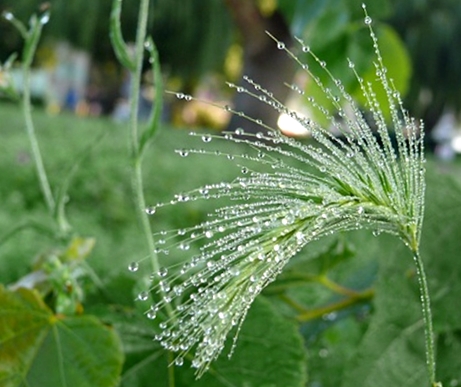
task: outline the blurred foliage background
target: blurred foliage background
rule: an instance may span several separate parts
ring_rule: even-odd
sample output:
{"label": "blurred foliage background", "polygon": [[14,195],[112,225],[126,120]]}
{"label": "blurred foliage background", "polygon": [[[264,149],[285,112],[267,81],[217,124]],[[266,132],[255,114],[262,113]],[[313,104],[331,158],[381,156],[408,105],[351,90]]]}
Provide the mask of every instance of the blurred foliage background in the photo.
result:
{"label": "blurred foliage background", "polygon": [[[290,91],[282,84],[294,79],[295,67],[283,52],[279,52],[264,31],[268,31],[292,47],[292,36],[296,35],[308,43],[340,79],[351,78],[344,68],[345,57],[351,57],[361,70],[371,64],[372,52],[358,39],[363,13],[360,0],[187,0],[153,0],[153,11],[149,16],[149,31],[158,46],[163,70],[170,89],[191,93],[205,83],[221,98],[234,98],[234,106],[274,124],[277,118],[274,112],[242,95],[233,96],[222,86],[225,80],[238,82],[241,75],[246,74],[284,100]],[[456,45],[461,39],[461,4],[455,0],[383,0],[367,2],[368,11],[375,21],[375,27],[378,31],[385,25],[397,33],[409,56],[410,68],[403,78],[408,78],[400,88],[406,95],[405,105],[415,117],[424,118],[429,131],[448,109],[458,114],[461,108],[461,54]],[[38,62],[46,63],[47,50],[58,41],[67,40],[73,47],[84,50],[90,54],[92,65],[107,75],[100,77],[110,96],[110,104],[112,108],[123,77],[114,58],[108,37],[111,0],[77,1],[53,0],[46,2],[27,0],[1,0],[0,11],[10,11],[23,21],[41,8],[49,7],[53,15],[45,31]],[[20,49],[22,43],[19,35],[3,20],[0,24],[0,60],[4,61],[11,53]],[[136,31],[137,1],[123,3],[122,28],[127,41],[133,41]],[[390,71],[406,73],[405,58],[395,58],[388,65]],[[230,128],[242,126],[240,117],[234,117]],[[90,78],[89,83],[96,81]]]}

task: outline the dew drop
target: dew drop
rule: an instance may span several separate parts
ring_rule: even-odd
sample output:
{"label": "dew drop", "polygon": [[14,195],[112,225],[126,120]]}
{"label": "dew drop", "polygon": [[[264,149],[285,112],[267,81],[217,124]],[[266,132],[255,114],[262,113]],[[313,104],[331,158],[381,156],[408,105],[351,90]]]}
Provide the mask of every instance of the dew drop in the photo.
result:
{"label": "dew drop", "polygon": [[244,130],[241,128],[239,128],[235,130],[236,135],[244,135]]}
{"label": "dew drop", "polygon": [[214,234],[213,233],[211,230],[209,230],[205,232],[205,237],[208,238],[212,238]]}
{"label": "dew drop", "polygon": [[146,315],[147,315],[147,318],[152,320],[156,318],[156,312],[153,310],[149,310]]}
{"label": "dew drop", "polygon": [[146,214],[151,215],[155,214],[156,210],[156,207],[154,207],[150,206],[152,207],[147,207],[145,210]]}
{"label": "dew drop", "polygon": [[364,19],[364,23],[367,25],[371,25],[372,21],[372,18],[368,16],[367,15]]}
{"label": "dew drop", "polygon": [[180,296],[183,292],[184,291],[184,287],[180,285],[177,285],[173,287],[173,292],[174,292],[176,296]]}
{"label": "dew drop", "polygon": [[278,42],[277,44],[277,48],[283,50],[281,49],[285,49],[285,44],[282,42]]}
{"label": "dew drop", "polygon": [[202,137],[202,141],[206,143],[208,143],[212,140],[212,136],[208,134],[207,135],[203,135]]}
{"label": "dew drop", "polygon": [[139,293],[137,298],[139,299],[137,300],[146,301],[148,299],[149,295],[150,294],[146,291],[143,291]]}
{"label": "dew drop", "polygon": [[50,19],[50,15],[49,12],[47,12],[43,14],[40,18],[40,22],[43,26],[44,25],[48,23]]}
{"label": "dew drop", "polygon": [[209,261],[207,262],[207,266],[210,270],[211,269],[215,266],[215,262],[213,261]]}
{"label": "dew drop", "polygon": [[223,320],[226,319],[227,316],[226,313],[221,311],[221,312],[218,313],[218,315],[219,319]]}
{"label": "dew drop", "polygon": [[182,93],[176,93],[176,97],[179,99],[184,99],[185,97],[186,96]]}
{"label": "dew drop", "polygon": [[14,19],[14,15],[10,12],[5,12],[4,11],[3,16],[6,20],[10,21]]}
{"label": "dew drop", "polygon": [[309,52],[310,52],[310,47],[308,46],[303,46],[302,49],[302,51],[306,53]]}
{"label": "dew drop", "polygon": [[170,291],[170,286],[167,281],[162,280],[164,281],[160,281],[159,285],[161,290],[164,292],[166,292]]}
{"label": "dew drop", "polygon": [[190,244],[183,242],[179,244],[179,249],[185,251],[189,250],[190,246]]}
{"label": "dew drop", "polygon": [[176,366],[182,366],[184,363],[184,359],[181,357],[177,357],[174,362]]}
{"label": "dew drop", "polygon": [[182,157],[187,157],[189,155],[189,151],[185,149],[182,149],[178,151],[178,154]]}
{"label": "dew drop", "polygon": [[248,168],[244,167],[241,168],[241,173],[243,174],[247,174],[248,172]]}
{"label": "dew drop", "polygon": [[230,275],[236,277],[240,274],[240,270],[239,269],[235,267],[230,267],[228,271]]}
{"label": "dew drop", "polygon": [[128,270],[132,272],[134,272],[138,271],[139,267],[139,264],[136,262],[131,262],[128,266]]}
{"label": "dew drop", "polygon": [[168,274],[168,269],[165,267],[161,268],[160,268],[157,273],[159,277],[163,277],[162,278],[167,276]]}

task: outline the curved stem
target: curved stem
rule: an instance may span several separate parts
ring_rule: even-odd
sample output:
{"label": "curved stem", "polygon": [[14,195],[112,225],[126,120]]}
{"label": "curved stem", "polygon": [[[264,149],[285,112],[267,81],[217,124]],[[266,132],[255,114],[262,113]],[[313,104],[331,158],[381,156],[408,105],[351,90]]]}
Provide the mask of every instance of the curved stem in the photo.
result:
{"label": "curved stem", "polygon": [[296,320],[300,322],[304,322],[319,318],[326,314],[338,311],[368,300],[372,299],[374,295],[374,289],[370,288],[360,292],[358,292],[354,295],[328,305],[314,309],[305,311],[296,316]]}
{"label": "curved stem", "polygon": [[30,38],[30,45],[25,50],[22,67],[24,83],[22,101],[22,106],[27,134],[30,142],[32,153],[38,176],[41,189],[50,214],[54,214],[55,203],[42,159],[38,143],[32,118],[32,112],[30,92],[30,68],[40,35],[41,27],[39,26],[35,32],[34,30]]}
{"label": "curved stem", "polygon": [[[132,77],[131,82],[131,91],[130,106],[131,110],[130,123],[131,129],[130,136],[130,140],[133,163],[133,174],[132,179],[133,189],[135,193],[137,210],[141,224],[146,240],[153,272],[158,272],[160,267],[157,255],[155,251],[155,243],[152,231],[146,210],[146,205],[142,172],[142,155],[140,151],[138,128],[138,112],[143,60],[144,55],[148,14],[149,10],[149,0],[141,0],[138,19],[138,26],[135,47],[135,68],[131,73]],[[166,304],[166,309],[169,316],[173,316],[173,311],[170,305]]]}
{"label": "curved stem", "polygon": [[425,335],[426,360],[431,386],[432,387],[442,387],[441,383],[436,382],[436,367],[434,341],[434,334],[432,320],[432,316],[429,293],[426,274],[425,275],[424,265],[419,253],[419,250],[414,250],[414,259],[416,266],[420,291],[421,300],[423,317],[424,321]]}
{"label": "curved stem", "polygon": [[152,268],[156,273],[159,269],[158,259],[155,253],[155,244],[147,215],[145,212],[146,206],[144,192],[142,173],[142,161],[139,152],[138,123],[138,117],[139,99],[142,71],[144,48],[149,7],[149,0],[142,0],[139,11],[137,33],[135,51],[135,68],[132,74],[131,91],[130,106],[131,110],[130,125],[131,129],[130,136],[130,140],[132,156],[134,160],[133,171],[133,187],[136,198],[136,204],[142,228],[146,237]]}

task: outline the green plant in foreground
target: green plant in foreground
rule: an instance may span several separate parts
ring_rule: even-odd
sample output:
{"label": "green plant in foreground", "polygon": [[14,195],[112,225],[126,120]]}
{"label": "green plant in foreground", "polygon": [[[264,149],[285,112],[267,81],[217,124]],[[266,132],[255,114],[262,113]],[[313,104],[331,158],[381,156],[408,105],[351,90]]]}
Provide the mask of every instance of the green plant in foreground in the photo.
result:
{"label": "green plant in foreground", "polygon": [[[441,386],[436,381],[432,322],[429,295],[419,247],[424,211],[425,174],[422,124],[411,118],[403,108],[400,96],[387,75],[370,19],[366,12],[364,21],[369,30],[376,57],[375,70],[378,86],[365,83],[357,73],[353,62],[349,60],[349,66],[359,84],[371,118],[366,118],[340,81],[333,76],[322,61],[300,39],[301,50],[310,55],[336,85],[335,89],[327,88],[295,54],[274,38],[278,47],[292,57],[321,89],[337,111],[335,117],[311,97],[306,97],[309,104],[327,119],[342,136],[337,138],[327,129],[287,108],[270,93],[247,77],[248,88],[232,85],[240,93],[246,93],[270,105],[281,113],[288,114],[310,132],[316,143],[303,144],[250,117],[245,117],[259,124],[265,131],[254,135],[240,130],[220,136],[207,134],[199,135],[205,144],[227,141],[248,145],[247,153],[229,154],[219,150],[189,149],[178,150],[179,156],[186,157],[193,153],[227,157],[240,165],[242,174],[233,181],[207,185],[186,193],[178,194],[170,203],[160,203],[145,210],[151,216],[164,206],[199,200],[221,199],[230,201],[209,215],[209,219],[195,226],[157,233],[156,253],[168,255],[173,248],[187,252],[196,241],[201,246],[199,252],[178,267],[161,267],[151,275],[151,287],[139,293],[138,300],[152,303],[146,314],[149,319],[159,319],[160,332],[154,337],[165,349],[178,353],[174,364],[181,365],[190,351],[196,351],[191,365],[202,375],[223,350],[228,334],[234,331],[234,345],[245,317],[256,296],[276,278],[290,259],[310,242],[336,232],[365,228],[377,233],[385,232],[398,236],[413,253],[419,278],[426,339],[427,367],[432,387]],[[376,94],[380,87],[386,94],[388,107],[380,106]],[[384,107],[390,111],[391,131],[383,113]],[[133,262],[128,269],[137,272],[140,262]],[[192,96],[176,93],[179,99],[192,100]],[[396,146],[392,143],[391,132],[395,137]],[[296,85],[292,89],[304,94]],[[243,115],[226,106],[227,110]]]}

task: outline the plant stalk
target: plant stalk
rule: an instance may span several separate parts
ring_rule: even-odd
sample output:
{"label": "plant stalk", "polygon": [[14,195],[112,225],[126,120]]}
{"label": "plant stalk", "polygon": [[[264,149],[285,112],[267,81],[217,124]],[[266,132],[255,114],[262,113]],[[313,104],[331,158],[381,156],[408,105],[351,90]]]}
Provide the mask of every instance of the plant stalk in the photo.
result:
{"label": "plant stalk", "polygon": [[133,159],[133,187],[136,198],[136,204],[143,231],[145,235],[148,247],[152,268],[155,273],[159,270],[159,264],[157,256],[155,252],[155,244],[148,217],[145,211],[146,207],[142,174],[142,161],[139,152],[138,117],[139,100],[144,52],[144,44],[146,37],[147,20],[149,9],[149,0],[141,0],[138,19],[138,23],[135,47],[135,68],[132,73],[130,106],[131,110],[130,123],[131,130],[130,135],[131,152]]}
{"label": "plant stalk", "polygon": [[22,107],[27,134],[30,142],[32,153],[39,181],[40,187],[50,214],[54,214],[55,202],[45,169],[38,143],[32,118],[32,111],[30,91],[30,69],[40,35],[40,29],[30,36],[31,41],[29,46],[25,49],[22,68],[24,84],[23,84]]}
{"label": "plant stalk", "polygon": [[432,319],[432,315],[429,292],[426,275],[423,262],[419,253],[419,249],[414,251],[414,259],[416,266],[420,291],[425,333],[426,361],[431,385],[431,387],[442,387],[441,383],[436,381],[436,368],[434,340],[434,335]]}

